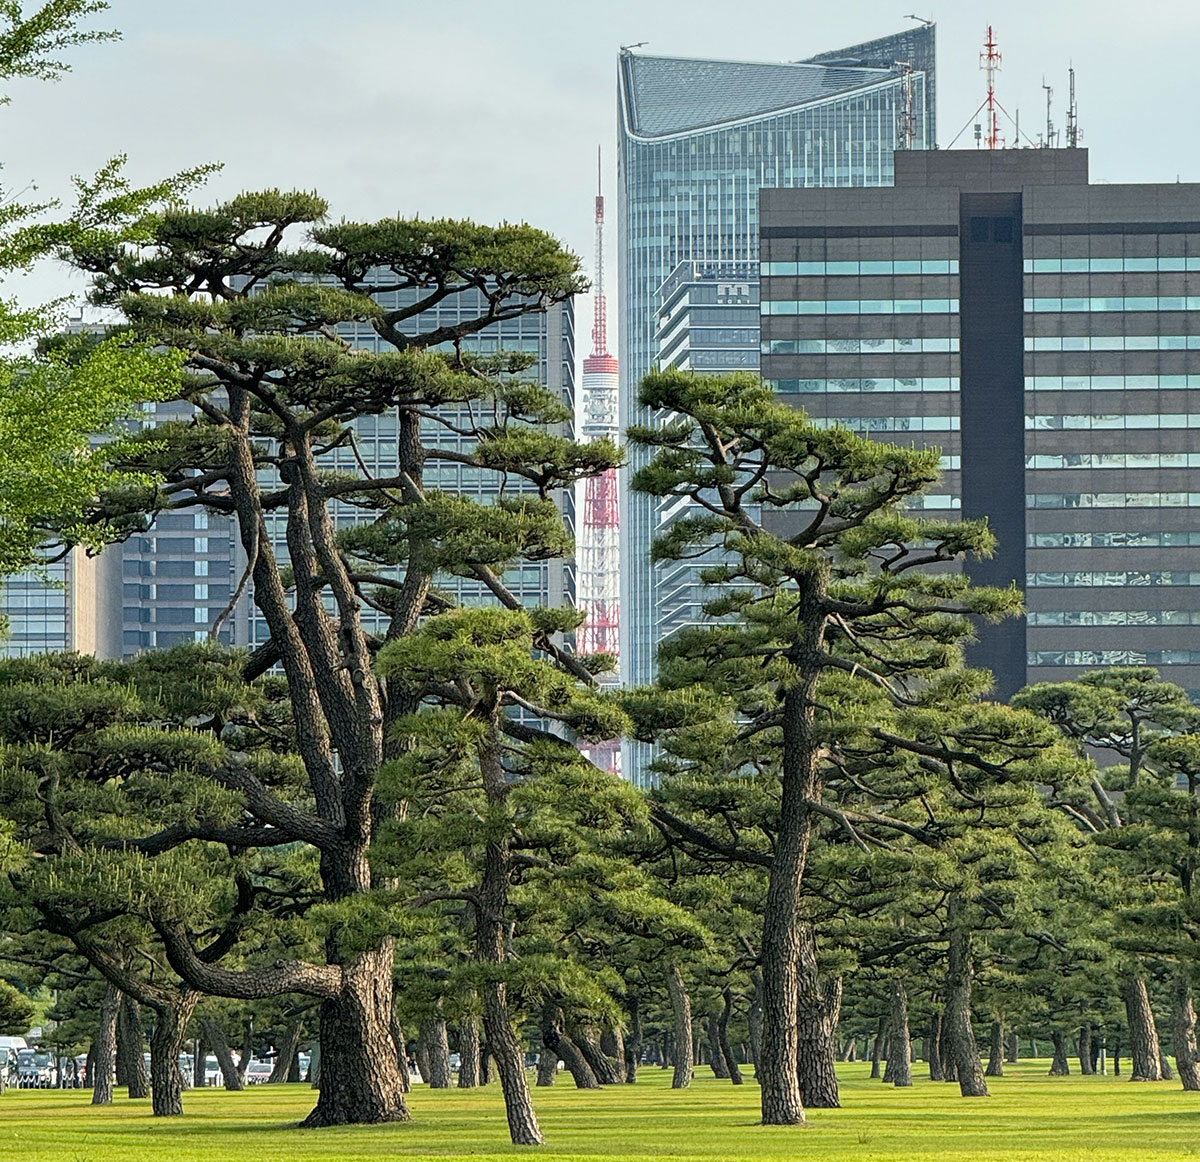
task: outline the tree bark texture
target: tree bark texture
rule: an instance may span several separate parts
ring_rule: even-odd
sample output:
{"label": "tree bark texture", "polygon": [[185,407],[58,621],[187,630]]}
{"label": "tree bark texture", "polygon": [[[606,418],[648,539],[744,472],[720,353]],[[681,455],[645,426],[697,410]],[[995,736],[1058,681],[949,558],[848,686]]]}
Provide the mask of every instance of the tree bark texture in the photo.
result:
{"label": "tree bark texture", "polygon": [[803,924],[801,930],[802,936],[799,972],[802,989],[797,1008],[797,1075],[803,1105],[807,1108],[840,1108],[840,1099],[836,1071],[836,1035],[840,1012],[842,992],[842,978],[822,978],[817,969],[816,948],[811,925]]}
{"label": "tree bark texture", "polygon": [[1003,1023],[997,1019],[991,1023],[989,1050],[989,1058],[984,1076],[993,1077],[1003,1076]]}
{"label": "tree bark texture", "polygon": [[908,1087],[913,1084],[911,1062],[911,1041],[909,1025],[907,996],[903,984],[899,979],[893,983],[891,1000],[888,1072],[891,1082],[898,1087]]}
{"label": "tree bark texture", "polygon": [[302,1033],[302,1025],[300,1019],[294,1019],[288,1026],[281,1044],[278,1048],[277,1057],[268,1080],[268,1084],[283,1083],[288,1081],[297,1057],[297,1053]]}
{"label": "tree bark texture", "polygon": [[207,1084],[207,1060],[208,1048],[201,1033],[198,1029],[193,1040],[193,1088],[204,1088]]}
{"label": "tree bark texture", "polygon": [[879,1016],[875,1035],[872,1044],[872,1065],[870,1075],[870,1079],[881,1079],[882,1075],[881,1065],[884,1056],[887,1016]]}
{"label": "tree bark texture", "polygon": [[132,998],[122,993],[118,1014],[117,1036],[118,1072],[122,1083],[128,1087],[128,1097],[133,1098],[144,1098],[150,1095],[150,1081],[143,1053],[144,1037],[139,1004]]}
{"label": "tree bark texture", "polygon": [[204,1038],[211,1047],[217,1059],[225,1089],[229,1091],[240,1091],[244,1089],[244,1083],[240,1072],[233,1059],[224,1029],[220,1023],[213,1018],[207,1017],[200,1022]]}
{"label": "tree bark texture", "polygon": [[1197,1059],[1196,1014],[1190,982],[1182,972],[1178,972],[1173,982],[1172,995],[1172,1016],[1173,1036],[1177,1073],[1185,1091],[1200,1091],[1200,1070]]}
{"label": "tree bark texture", "polygon": [[717,1045],[724,1060],[727,1075],[733,1085],[742,1085],[744,1081],[740,1068],[729,1041],[728,1032],[728,1024],[732,1010],[733,1000],[732,990],[726,986],[722,994],[722,1009],[717,1021]]}
{"label": "tree bark texture", "polygon": [[608,1055],[603,1049],[595,1026],[584,1022],[569,1026],[571,1035],[602,1086],[622,1084],[624,1080],[624,1063]]}
{"label": "tree bark texture", "polygon": [[1092,1027],[1090,1022],[1085,1022],[1080,1025],[1078,1041],[1078,1055],[1081,1075],[1093,1075],[1095,1072],[1093,1052],[1093,1046]]}
{"label": "tree bark texture", "polygon": [[1053,1055],[1049,1072],[1049,1076],[1066,1076],[1070,1074],[1066,1037],[1062,1030],[1054,1029],[1052,1033]]}
{"label": "tree bark texture", "polygon": [[425,1079],[430,1088],[437,1089],[450,1088],[453,1084],[447,1026],[444,1017],[439,1012],[426,1018],[422,1023],[420,1029],[420,1039],[424,1046],[428,1060],[429,1072]]}
{"label": "tree bark texture", "polygon": [[679,1089],[689,1087],[693,1076],[693,1056],[692,1005],[682,974],[677,963],[672,962],[667,969],[667,986],[671,1004],[673,1021],[674,1069],[672,1088]]}
{"label": "tree bark texture", "polygon": [[973,972],[970,935],[963,921],[961,899],[955,894],[950,901],[948,918],[950,930],[947,981],[946,1027],[945,1034],[962,1096],[967,1097],[989,1096],[971,1023],[971,1003]]}
{"label": "tree bark texture", "polygon": [[935,1009],[931,1017],[928,1037],[926,1039],[926,1053],[929,1067],[930,1079],[934,1081],[945,1081],[945,1074],[940,1053],[941,1031],[942,1023],[941,1014]]}
{"label": "tree bark texture", "polygon": [[705,1025],[709,1051],[709,1063],[715,1078],[722,1080],[729,1080],[730,1074],[720,1045],[718,1029],[719,1016],[717,1012],[710,1012],[705,1019]]}
{"label": "tree bark texture", "polygon": [[[599,1089],[600,1084],[589,1064],[575,1043],[562,1029],[562,1016],[555,1003],[547,1001],[543,1008],[542,1025],[543,1058],[546,1062],[553,1060],[556,1073],[558,1060],[561,1059],[579,1089]],[[553,1077],[543,1083],[542,1074],[539,1069],[539,1084],[553,1084]]]}
{"label": "tree bark texture", "polygon": [[116,1035],[119,1004],[119,993],[115,986],[109,983],[100,1007],[99,1020],[94,1043],[93,1063],[90,1074],[93,1086],[92,1105],[110,1105],[113,1100],[113,1081],[116,1058]]}
{"label": "tree bark texture", "polygon": [[1121,990],[1126,1009],[1130,1039],[1131,1081],[1162,1081],[1161,1050],[1145,979],[1132,973],[1123,981]]}
{"label": "tree bark texture", "polygon": [[803,934],[800,913],[802,883],[814,820],[809,804],[821,800],[821,745],[815,733],[815,692],[821,668],[825,618],[821,580],[814,578],[800,589],[798,615],[805,632],[788,653],[797,679],[782,694],[782,747],[780,812],[776,845],[769,872],[763,915],[761,965],[763,980],[763,1023],[762,1050],[758,1065],[763,1124],[794,1125],[805,1121],[798,1069],[798,1011]]}
{"label": "tree bark texture", "polygon": [[1175,1074],[1165,1049],[1160,1048],[1160,1069],[1162,1081],[1172,1081],[1176,1079]]}
{"label": "tree bark texture", "polygon": [[382,947],[341,957],[344,986],[338,996],[323,1000],[320,1009],[319,1101],[302,1125],[308,1127],[354,1124],[372,1124],[410,1120],[390,1028],[393,991],[393,945],[385,940]]}
{"label": "tree bark texture", "polygon": [[460,1060],[458,1088],[474,1088],[480,1084],[481,1064],[481,1045],[479,1025],[474,1016],[469,1016],[460,1023],[458,1033],[458,1041]]}
{"label": "tree bark texture", "polygon": [[640,1007],[640,996],[635,992],[630,992],[627,997],[626,1004],[630,1019],[628,1034],[624,1042],[625,1080],[627,1084],[634,1084],[637,1079],[637,1072],[640,1062],[643,1044],[643,1032]]}
{"label": "tree bark texture", "polygon": [[152,1112],[156,1116],[178,1116],[183,1114],[182,1095],[182,1074],[179,1061],[183,1048],[187,1027],[200,994],[190,992],[182,994],[176,1006],[155,1005],[155,1024],[150,1043],[151,1067]]}
{"label": "tree bark texture", "polygon": [[1013,1031],[1006,1037],[1005,1059],[1005,1063],[1010,1064],[1015,1064],[1019,1062],[1019,1037],[1017,1032]]}
{"label": "tree bark texture", "polygon": [[[507,959],[506,935],[511,869],[505,802],[510,785],[503,767],[503,741],[499,727],[499,708],[494,708],[487,738],[479,753],[480,769],[490,813],[502,815],[506,822],[504,832],[487,841],[476,913],[476,952],[482,962],[501,970]],[[498,974],[484,984],[484,1026],[488,1048],[499,1074],[511,1140],[516,1145],[540,1145],[544,1141],[533,1106],[524,1064],[524,1054],[507,1005],[507,984]]]}

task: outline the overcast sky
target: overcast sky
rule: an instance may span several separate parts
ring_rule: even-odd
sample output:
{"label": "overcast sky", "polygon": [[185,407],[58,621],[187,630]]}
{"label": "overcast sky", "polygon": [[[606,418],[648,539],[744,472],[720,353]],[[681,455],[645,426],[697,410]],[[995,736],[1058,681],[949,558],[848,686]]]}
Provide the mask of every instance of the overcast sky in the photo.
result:
{"label": "overcast sky", "polygon": [[[607,193],[613,193],[616,121],[615,66],[619,45],[648,40],[647,53],[755,60],[796,59],[902,29],[915,1],[595,0],[342,0],[112,0],[108,23],[122,30],[123,41],[72,50],[73,72],[57,84],[14,82],[0,120],[5,186],[14,191],[35,180],[42,192],[61,192],[68,174],[92,172],[114,153],[126,152],[132,177],[148,181],[199,162],[222,161],[226,168],[209,183],[207,198],[268,186],[316,189],[329,199],[334,216],[367,219],[398,213],[530,221],[555,233],[590,262],[596,145],[604,145]],[[938,135],[943,148],[970,119],[985,93],[978,59],[988,18],[993,20],[1004,61],[997,92],[1031,135],[1044,124],[1043,75],[1055,88],[1054,121],[1065,124],[1067,65],[1076,66],[1080,121],[1094,181],[1200,181],[1194,86],[1200,3],[1179,1],[1010,0],[991,9],[961,3],[919,12],[938,21]]]}

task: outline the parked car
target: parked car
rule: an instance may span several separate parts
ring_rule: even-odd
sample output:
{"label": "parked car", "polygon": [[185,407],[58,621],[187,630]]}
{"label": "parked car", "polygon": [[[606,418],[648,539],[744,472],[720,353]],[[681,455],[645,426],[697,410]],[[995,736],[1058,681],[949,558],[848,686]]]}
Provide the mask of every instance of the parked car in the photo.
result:
{"label": "parked car", "polygon": [[48,1088],[53,1084],[54,1062],[52,1054],[38,1049],[26,1048],[17,1050],[17,1083],[20,1088]]}
{"label": "parked car", "polygon": [[245,1081],[247,1085],[261,1084],[267,1082],[272,1072],[273,1067],[271,1062],[251,1058],[246,1070]]}

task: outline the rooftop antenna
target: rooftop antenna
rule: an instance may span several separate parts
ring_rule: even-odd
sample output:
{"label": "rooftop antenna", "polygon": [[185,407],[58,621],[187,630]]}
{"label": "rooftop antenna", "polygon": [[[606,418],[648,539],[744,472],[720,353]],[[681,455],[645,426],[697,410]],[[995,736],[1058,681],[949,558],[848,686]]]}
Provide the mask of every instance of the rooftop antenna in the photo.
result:
{"label": "rooftop antenna", "polygon": [[639,47],[647,46],[650,42],[646,41],[638,42],[633,44],[620,46],[620,52],[628,52]]}
{"label": "rooftop antenna", "polygon": [[1053,88],[1045,82],[1043,77],[1042,87],[1046,95],[1046,132],[1044,148],[1054,148],[1056,144],[1056,132],[1053,125],[1051,108],[1052,106]]}
{"label": "rooftop antenna", "polygon": [[992,26],[987,27],[987,36],[984,53],[980,55],[980,67],[986,71],[987,80],[986,119],[986,147],[990,150],[1003,148],[1004,142],[999,129],[998,104],[995,93],[995,76],[1002,63],[1002,55],[998,52]]}
{"label": "rooftop antenna", "polygon": [[916,21],[927,27],[932,27],[935,22],[931,19],[927,19],[918,15],[912,14],[907,14],[904,18]]}
{"label": "rooftop antenna", "polygon": [[1080,133],[1078,125],[1078,114],[1075,91],[1075,68],[1069,67],[1069,95],[1066,128],[1066,143],[1068,148],[1078,148]]}
{"label": "rooftop antenna", "polygon": [[597,147],[597,193],[594,204],[595,214],[596,248],[596,277],[593,292],[594,305],[593,348],[593,355],[608,355],[606,329],[606,300],[604,288],[603,247],[603,232],[605,212],[604,197],[602,191],[602,147]]}

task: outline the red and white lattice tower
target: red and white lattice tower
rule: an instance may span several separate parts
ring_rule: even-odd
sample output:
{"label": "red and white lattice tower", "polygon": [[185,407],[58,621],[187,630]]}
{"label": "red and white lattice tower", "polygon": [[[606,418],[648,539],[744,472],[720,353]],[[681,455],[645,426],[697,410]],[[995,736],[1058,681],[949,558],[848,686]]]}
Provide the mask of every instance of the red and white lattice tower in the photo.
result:
{"label": "red and white lattice tower", "polygon": [[980,56],[980,67],[985,71],[987,79],[986,123],[986,147],[990,150],[1003,148],[1005,143],[1000,133],[998,112],[999,104],[996,98],[995,88],[996,74],[1001,65],[1002,58],[993,34],[993,27],[988,25],[984,52]]}
{"label": "red and white lattice tower", "polygon": [[[578,543],[578,603],[588,618],[576,635],[579,654],[618,654],[620,583],[618,485],[616,470],[612,469],[585,482],[582,528]],[[608,350],[603,260],[604,203],[598,150],[598,189],[595,201],[596,262],[593,291],[594,319],[591,354],[583,362],[582,391],[582,439],[619,438],[619,362]],[[620,766],[619,739],[582,747],[596,766],[618,773]],[[600,679],[615,684],[617,677],[615,669]]]}

